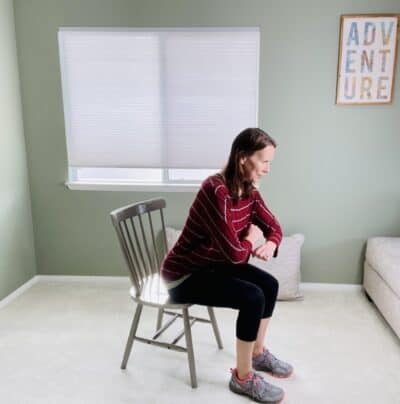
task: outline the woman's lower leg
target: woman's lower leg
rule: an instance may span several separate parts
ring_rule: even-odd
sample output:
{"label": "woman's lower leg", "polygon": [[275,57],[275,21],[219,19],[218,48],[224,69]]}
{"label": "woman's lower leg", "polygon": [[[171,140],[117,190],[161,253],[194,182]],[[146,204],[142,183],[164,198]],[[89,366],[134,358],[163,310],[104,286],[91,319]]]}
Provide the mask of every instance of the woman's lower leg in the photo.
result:
{"label": "woman's lower leg", "polygon": [[256,340],[253,347],[252,357],[256,356],[263,352],[264,347],[266,330],[269,322],[270,318],[263,318],[260,322]]}
{"label": "woman's lower leg", "polygon": [[255,341],[245,341],[237,338],[236,342],[237,360],[237,364],[236,366],[238,375],[240,379],[245,379],[248,374],[252,371],[252,355],[254,348]]}

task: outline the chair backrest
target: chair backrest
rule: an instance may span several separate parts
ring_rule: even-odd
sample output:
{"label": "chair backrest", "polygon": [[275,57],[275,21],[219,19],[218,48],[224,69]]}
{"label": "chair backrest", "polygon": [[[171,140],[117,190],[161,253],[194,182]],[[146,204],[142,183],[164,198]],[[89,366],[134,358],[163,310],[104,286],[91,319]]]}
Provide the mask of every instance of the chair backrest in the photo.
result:
{"label": "chair backrest", "polygon": [[[122,251],[129,270],[129,274],[131,281],[135,288],[137,293],[141,293],[145,279],[159,271],[164,256],[168,250],[163,210],[166,206],[166,201],[162,198],[156,198],[131,204],[112,211],[110,215],[119,240]],[[159,236],[161,235],[161,242],[157,243],[155,232],[155,227],[158,221]],[[147,215],[147,220],[143,219]]]}

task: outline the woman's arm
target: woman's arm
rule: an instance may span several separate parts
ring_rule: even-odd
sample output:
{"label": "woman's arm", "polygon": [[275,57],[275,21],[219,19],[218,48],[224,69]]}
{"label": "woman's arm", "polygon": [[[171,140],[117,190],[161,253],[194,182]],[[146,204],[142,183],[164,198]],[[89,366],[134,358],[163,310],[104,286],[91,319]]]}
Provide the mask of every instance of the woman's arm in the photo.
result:
{"label": "woman's arm", "polygon": [[274,257],[276,257],[278,253],[278,248],[282,240],[282,230],[280,224],[276,218],[268,208],[264,202],[258,190],[254,190],[254,201],[253,216],[252,220],[253,224],[259,226],[263,233],[266,240],[272,242],[277,246],[274,253]]}

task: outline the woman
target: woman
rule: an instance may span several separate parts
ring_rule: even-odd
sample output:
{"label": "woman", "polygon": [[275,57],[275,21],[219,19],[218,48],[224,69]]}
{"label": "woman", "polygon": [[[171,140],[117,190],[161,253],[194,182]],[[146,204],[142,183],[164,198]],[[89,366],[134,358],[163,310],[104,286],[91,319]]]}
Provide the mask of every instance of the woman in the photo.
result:
{"label": "woman", "polygon": [[[162,264],[161,273],[172,299],[177,302],[198,304],[210,306],[235,308],[239,310],[236,326],[236,343],[237,359],[236,368],[232,370],[229,386],[233,392],[246,395],[260,402],[276,403],[283,399],[284,393],[282,389],[267,382],[256,370],[265,371],[277,377],[289,377],[293,370],[292,366],[276,358],[264,346],[264,339],[268,323],[274,308],[278,291],[278,281],[270,274],[248,263],[250,254],[264,260],[268,260],[277,256],[279,245],[282,239],[281,227],[273,214],[269,211],[255,185],[263,175],[269,172],[270,164],[274,157],[276,142],[267,134],[259,128],[247,128],[234,139],[228,162],[222,171],[205,179],[192,205],[181,235],[174,246],[166,256]],[[262,235],[266,242],[254,249],[255,243]]]}

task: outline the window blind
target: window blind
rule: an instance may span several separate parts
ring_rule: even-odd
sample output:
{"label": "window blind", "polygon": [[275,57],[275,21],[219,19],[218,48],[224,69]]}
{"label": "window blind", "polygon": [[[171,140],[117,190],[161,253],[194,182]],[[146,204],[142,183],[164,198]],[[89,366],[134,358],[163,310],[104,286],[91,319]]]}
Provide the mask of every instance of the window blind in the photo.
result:
{"label": "window blind", "polygon": [[60,56],[68,162],[71,167],[192,168],[220,168],[226,161],[233,138],[244,128],[257,125],[258,97],[259,28],[108,29],[104,28],[60,28],[58,35]]}

